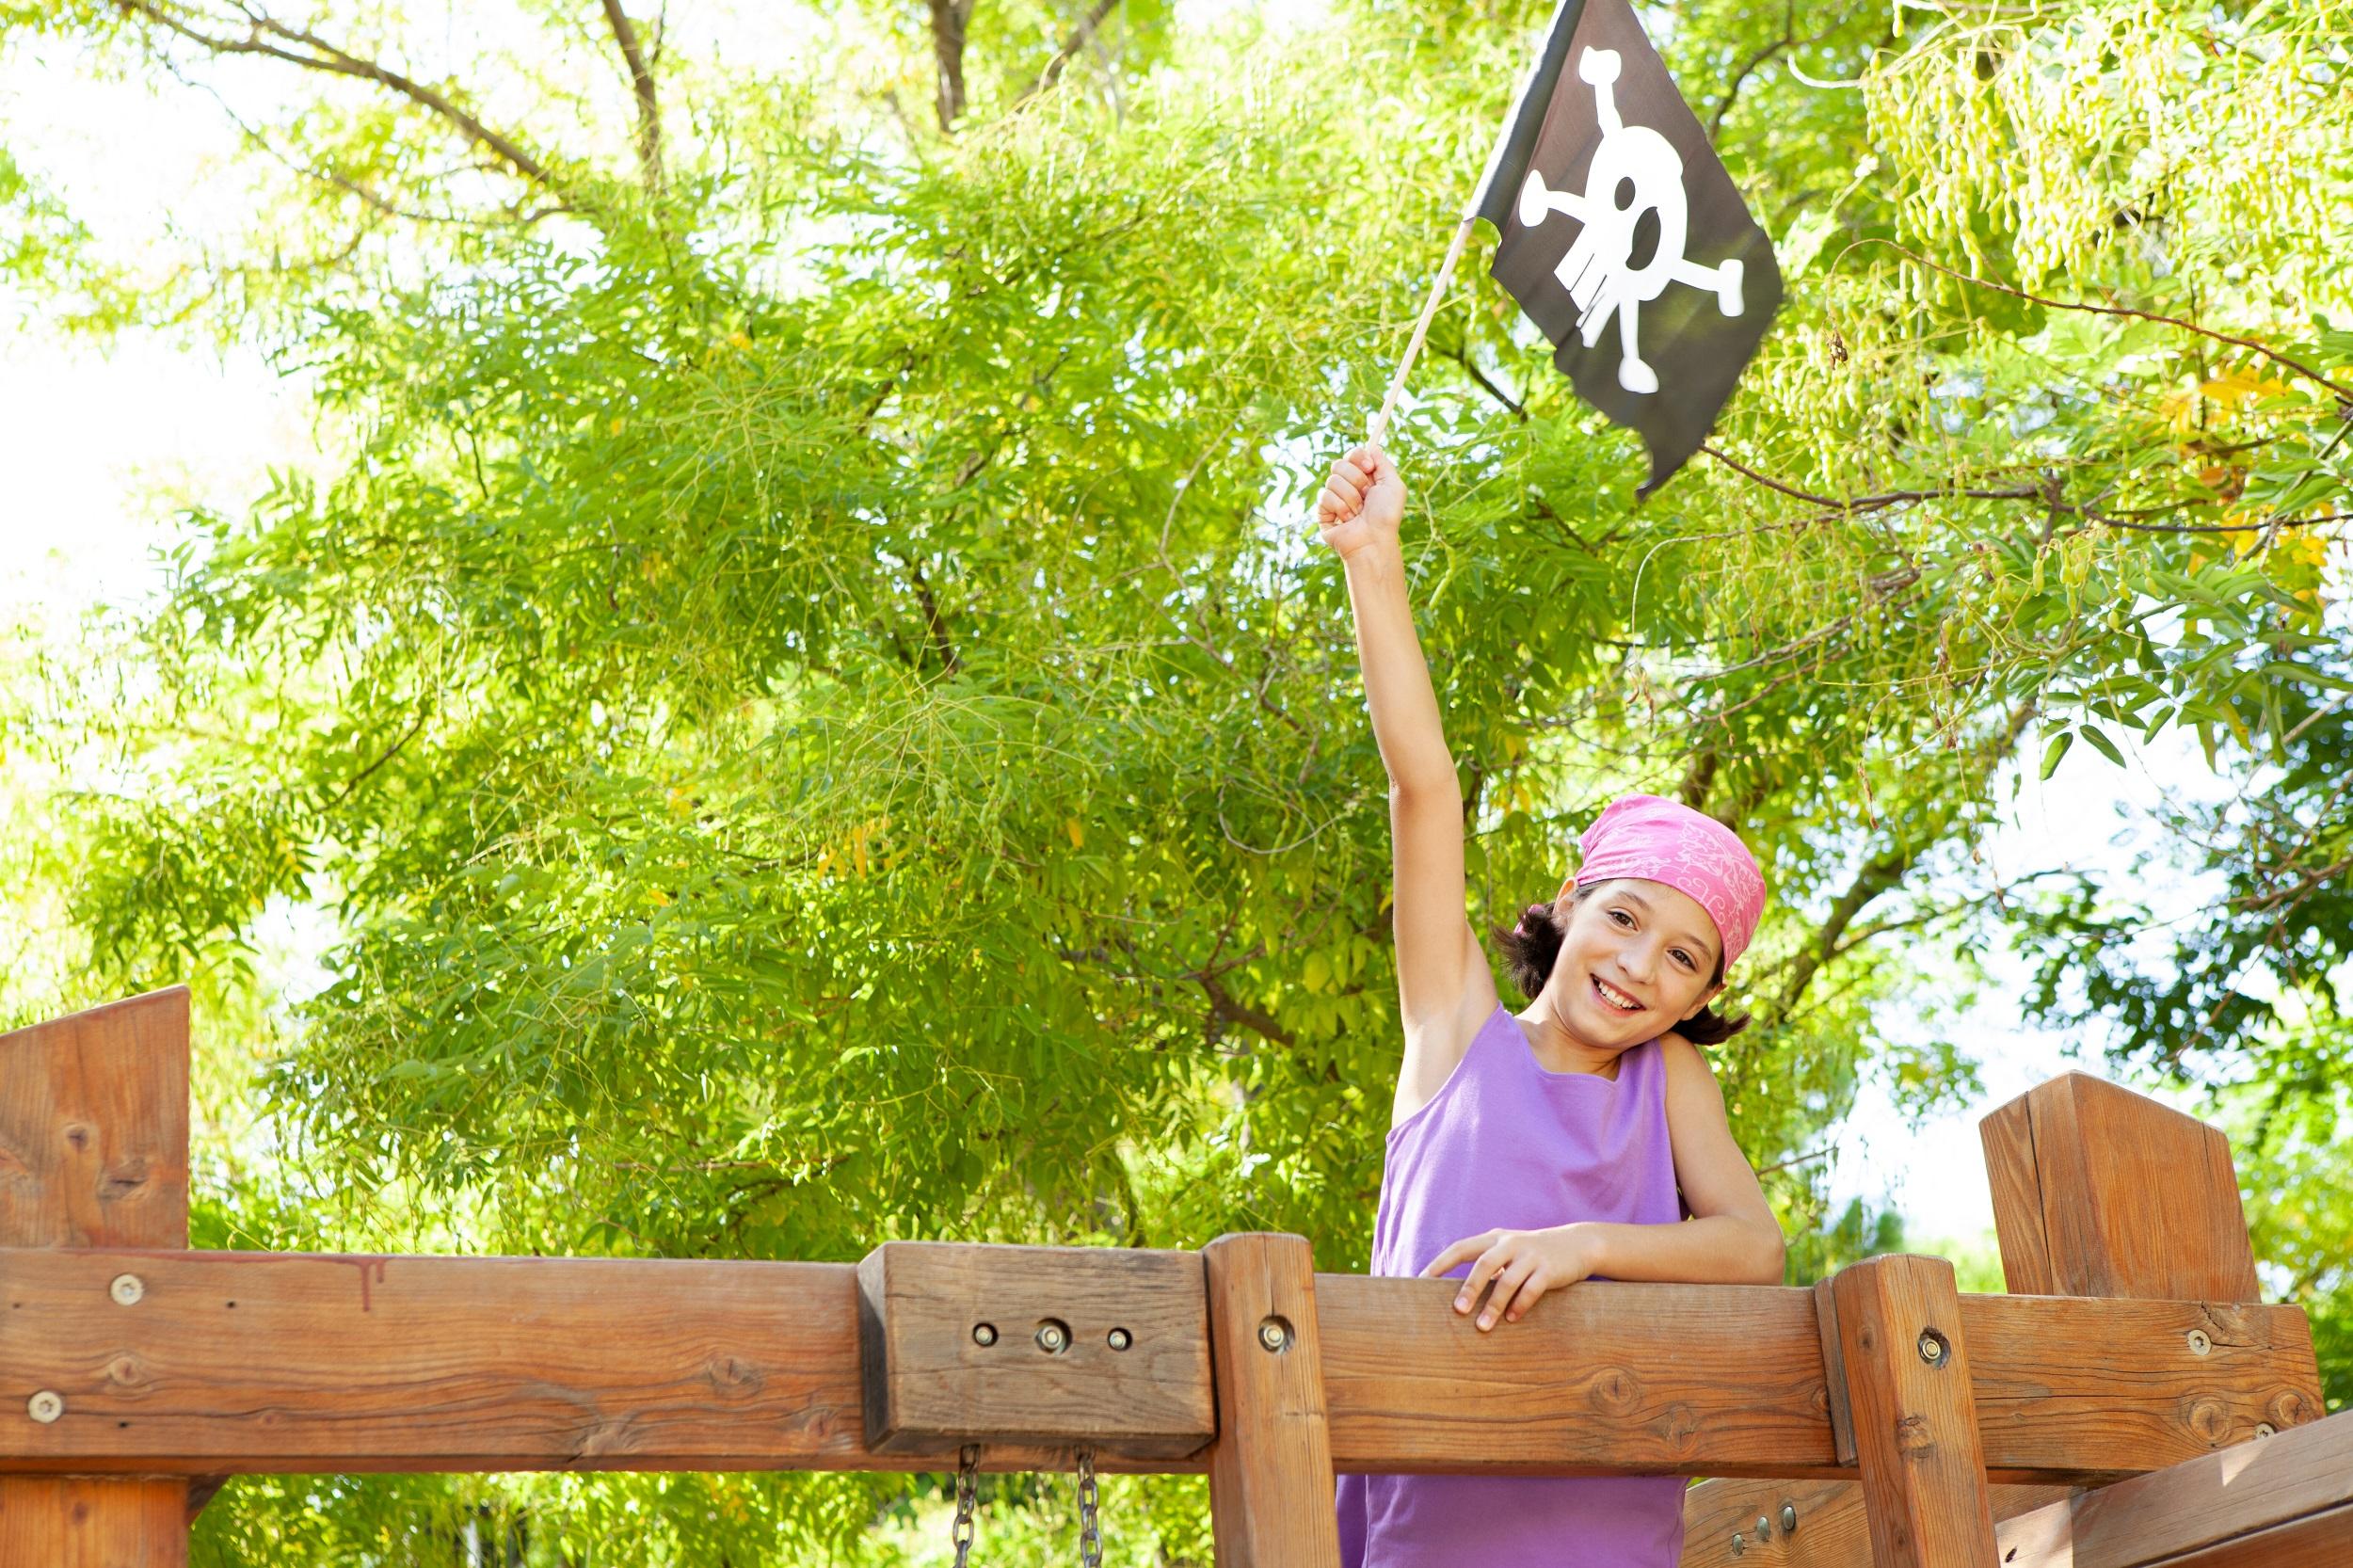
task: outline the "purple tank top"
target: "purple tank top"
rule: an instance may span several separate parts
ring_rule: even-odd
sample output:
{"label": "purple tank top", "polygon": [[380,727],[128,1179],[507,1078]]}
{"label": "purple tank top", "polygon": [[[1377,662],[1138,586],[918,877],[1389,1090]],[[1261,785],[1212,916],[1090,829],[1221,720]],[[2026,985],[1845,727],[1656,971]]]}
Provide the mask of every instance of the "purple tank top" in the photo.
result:
{"label": "purple tank top", "polygon": [[[1664,1106],[1664,1062],[1655,1041],[1625,1051],[1616,1080],[1540,1068],[1513,1015],[1498,1004],[1436,1096],[1388,1134],[1372,1261],[1374,1275],[1416,1276],[1451,1242],[1491,1228],[1534,1229],[1582,1220],[1668,1224],[1682,1218]],[[1529,1568],[1676,1568],[1681,1554],[1685,1479],[1677,1475],[1586,1478],[1347,1475],[1337,1480],[1338,1527],[1344,1568],[1459,1568],[1473,1563]],[[1497,1335],[1524,1325],[1497,1324]]]}

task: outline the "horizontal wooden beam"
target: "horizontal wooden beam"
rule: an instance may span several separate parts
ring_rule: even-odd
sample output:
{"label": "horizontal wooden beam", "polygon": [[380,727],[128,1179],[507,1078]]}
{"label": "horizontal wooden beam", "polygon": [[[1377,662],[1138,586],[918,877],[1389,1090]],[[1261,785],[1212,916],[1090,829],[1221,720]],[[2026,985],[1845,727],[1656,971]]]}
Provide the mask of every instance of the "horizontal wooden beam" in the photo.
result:
{"label": "horizontal wooden beam", "polygon": [[[1725,1479],[1704,1481],[1686,1491],[1685,1533],[1679,1568],[1874,1568],[1862,1489],[1857,1482],[1833,1480]],[[1997,1522],[2073,1496],[2074,1488],[2057,1485],[1991,1486],[1991,1508]]]}
{"label": "horizontal wooden beam", "polygon": [[[938,1459],[872,1452],[864,1438],[856,1271],[849,1264],[0,1250],[0,1471],[172,1474],[547,1469],[927,1469]],[[1482,1336],[1450,1307],[1450,1283],[1328,1274],[1316,1276],[1332,1458],[1341,1471],[1852,1477],[1835,1463],[1814,1296],[1801,1288],[1592,1283],[1550,1294],[1525,1320]],[[2249,1435],[2261,1421],[2283,1428],[2318,1416],[2307,1321],[2294,1307],[1971,1295],[1960,1303],[1987,1464],[1996,1481],[2108,1480],[2174,1464]],[[1066,1467],[1068,1448],[989,1444],[982,1463],[990,1469]],[[1199,1470],[1192,1458],[1105,1461],[1105,1469]],[[56,1419],[34,1419],[33,1400],[55,1395]]]}
{"label": "horizontal wooden beam", "polygon": [[2006,1520],[1996,1528],[2004,1568],[2139,1568],[2181,1564],[2202,1568],[2281,1568],[2353,1562],[2353,1413],[2348,1413],[2238,1445]]}

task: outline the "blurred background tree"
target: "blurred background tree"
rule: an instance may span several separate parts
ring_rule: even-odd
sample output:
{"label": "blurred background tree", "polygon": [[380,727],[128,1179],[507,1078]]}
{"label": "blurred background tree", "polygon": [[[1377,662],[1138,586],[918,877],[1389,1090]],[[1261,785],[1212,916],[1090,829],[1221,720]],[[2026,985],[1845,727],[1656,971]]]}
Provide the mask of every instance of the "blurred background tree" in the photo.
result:
{"label": "blurred background tree", "polygon": [[[1546,7],[1347,0],[1279,13],[1138,0],[623,9],[35,0],[0,10],[10,57],[151,86],[174,115],[234,124],[242,152],[214,171],[250,222],[200,246],[161,212],[136,254],[98,243],[19,123],[0,159],[0,268],[53,331],[256,346],[312,392],[317,456],[237,508],[158,517],[168,592],[5,670],[6,868],[24,903],[0,996],[10,1023],[181,979],[200,989],[200,1245],[853,1258],[896,1236],[1186,1247],[1240,1227],[1304,1231],[1327,1268],[1365,1267],[1398,1041],[1386,950],[1386,820],[1339,580],[1303,520],[1320,472],[1375,402]],[[1559,886],[1577,827],[1625,788],[1667,792],[1736,824],[1765,858],[1777,898],[1734,999],[1757,1026],[1715,1053],[1737,1129],[1793,1236],[1793,1279],[1902,1241],[1893,1219],[1831,1211],[1822,1157],[1867,1076],[1920,1114],[1976,1096],[1975,1066],[1941,1025],[1955,967],[1997,940],[2035,955],[2034,1014],[2116,1040],[2112,1069],[2193,1093],[2233,1130],[2271,1285],[2313,1311],[2334,1404],[2353,1390],[2353,1202],[2343,1187],[2352,669],[2343,593],[2353,487],[2353,307],[2340,252],[2353,216],[2347,4],[1680,2],[1641,11],[1783,256],[1790,301],[1705,456],[1639,508],[1635,446],[1582,409],[1481,266],[1447,304],[1395,446],[1413,488],[1408,558],[1472,828],[1472,917],[1494,923]],[[936,1479],[689,1476],[241,1480],[203,1515],[199,1562],[747,1564],[943,1560]],[[2238,792],[2168,819],[2150,860],[2217,892],[2198,917],[2156,925],[2143,888],[1978,857],[2020,771],[2180,732]],[[1174,1480],[1108,1483],[1115,1561],[1207,1560],[1199,1486]],[[991,1498],[990,1556],[1026,1561],[1073,1548],[1067,1486],[1009,1479]],[[262,980],[256,931],[291,909],[318,931],[322,983],[289,1007]]]}

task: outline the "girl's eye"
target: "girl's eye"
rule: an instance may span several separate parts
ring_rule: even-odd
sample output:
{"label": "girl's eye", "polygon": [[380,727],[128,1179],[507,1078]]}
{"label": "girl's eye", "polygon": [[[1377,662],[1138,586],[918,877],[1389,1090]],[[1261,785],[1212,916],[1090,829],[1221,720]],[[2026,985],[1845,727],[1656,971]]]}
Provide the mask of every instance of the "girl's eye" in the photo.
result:
{"label": "girl's eye", "polygon": [[1625,911],[1613,909],[1608,912],[1611,919],[1618,923],[1625,926],[1630,926],[1632,922],[1631,919]]}
{"label": "girl's eye", "polygon": [[1675,950],[1672,955],[1687,968],[1694,968],[1694,962],[1689,954],[1681,950]]}

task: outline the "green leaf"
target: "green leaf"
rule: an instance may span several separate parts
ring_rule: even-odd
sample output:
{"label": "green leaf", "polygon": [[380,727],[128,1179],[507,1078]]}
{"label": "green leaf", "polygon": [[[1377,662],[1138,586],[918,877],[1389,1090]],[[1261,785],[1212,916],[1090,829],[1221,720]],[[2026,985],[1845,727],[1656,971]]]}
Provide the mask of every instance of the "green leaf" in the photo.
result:
{"label": "green leaf", "polygon": [[2073,730],[2064,729],[2051,737],[2044,749],[2040,769],[2040,778],[2046,780],[2050,778],[2072,745],[2073,739]]}

